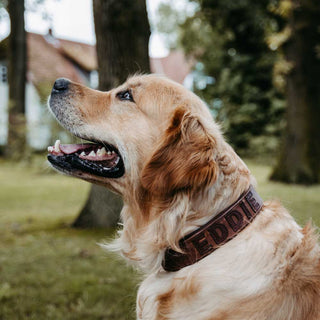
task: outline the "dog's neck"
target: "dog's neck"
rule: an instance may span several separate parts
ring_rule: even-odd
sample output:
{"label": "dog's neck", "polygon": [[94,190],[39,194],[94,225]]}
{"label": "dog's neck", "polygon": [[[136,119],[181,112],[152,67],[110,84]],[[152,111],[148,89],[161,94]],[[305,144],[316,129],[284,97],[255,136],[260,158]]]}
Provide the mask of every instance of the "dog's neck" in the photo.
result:
{"label": "dog's neck", "polygon": [[127,202],[122,212],[122,217],[124,226],[119,239],[115,243],[116,249],[121,250],[122,254],[130,260],[136,262],[138,266],[148,273],[161,269],[161,265],[166,247],[170,247],[180,252],[179,244],[179,240],[184,236],[206,223],[220,212],[230,206],[239,198],[241,194],[247,190],[252,182],[252,178],[247,167],[235,153],[229,145],[225,144],[224,149],[220,156],[216,160],[219,166],[219,174],[215,184],[207,189],[192,195],[181,192],[174,197],[168,207],[160,212],[155,208],[151,208],[154,212],[150,213],[151,220],[144,224],[138,222],[139,216],[137,202]]}
{"label": "dog's neck", "polygon": [[193,264],[201,260],[216,250],[239,234],[242,230],[250,224],[260,211],[263,205],[263,202],[259,195],[255,190],[253,186],[250,187],[237,201],[214,217],[207,223],[180,239],[179,245],[183,252],[179,252],[175,251],[170,248],[166,249],[164,259],[162,265],[166,271],[177,271],[185,267]]}

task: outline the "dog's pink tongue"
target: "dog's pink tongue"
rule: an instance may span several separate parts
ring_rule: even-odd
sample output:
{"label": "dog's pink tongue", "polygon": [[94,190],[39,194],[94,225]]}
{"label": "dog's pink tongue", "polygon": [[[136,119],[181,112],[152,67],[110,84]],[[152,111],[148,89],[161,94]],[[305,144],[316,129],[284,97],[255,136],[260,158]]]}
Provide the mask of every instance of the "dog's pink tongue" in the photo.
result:
{"label": "dog's pink tongue", "polygon": [[90,143],[86,143],[84,144],[68,144],[60,145],[60,147],[61,151],[65,154],[70,154],[87,149],[92,146],[94,145]]}

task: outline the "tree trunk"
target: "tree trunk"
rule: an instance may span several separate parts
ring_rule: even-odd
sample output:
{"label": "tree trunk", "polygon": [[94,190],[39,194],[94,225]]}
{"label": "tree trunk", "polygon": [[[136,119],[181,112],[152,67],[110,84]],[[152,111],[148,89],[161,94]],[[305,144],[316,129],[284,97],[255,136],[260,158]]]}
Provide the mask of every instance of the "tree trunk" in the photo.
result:
{"label": "tree trunk", "polygon": [[[117,86],[126,80],[129,74],[133,74],[138,72],[143,73],[150,71],[149,63],[148,46],[150,31],[146,8],[145,0],[124,0],[120,1],[108,0],[93,0],[96,37],[97,41],[97,51],[99,71],[99,89],[105,91]],[[119,197],[106,189],[99,186],[93,185],[86,203],[79,216],[73,224],[76,227],[111,227],[116,225],[122,206],[122,202]]]}
{"label": "tree trunk", "polygon": [[24,0],[10,0],[8,3],[8,10],[10,18],[11,32],[9,37],[8,58],[9,102],[8,106],[9,120],[8,142],[5,154],[11,158],[18,158],[24,155],[26,144],[26,132],[25,109],[25,96],[26,74],[26,34],[24,24]]}
{"label": "tree trunk", "polygon": [[117,223],[119,219],[119,213],[122,207],[122,201],[121,197],[111,192],[105,188],[101,186],[96,185],[92,185],[87,202],[86,203],[79,216],[72,226],[77,227],[84,227],[88,228],[97,227],[114,227]]}
{"label": "tree trunk", "polygon": [[93,0],[94,9],[95,27],[97,42],[97,49],[99,72],[100,90],[107,90],[120,84],[131,74],[139,72],[149,72],[149,64],[148,45],[150,33],[150,29],[147,14],[145,0],[123,0],[119,1],[109,0]]}
{"label": "tree trunk", "polygon": [[320,73],[320,58],[316,48],[320,45],[320,2],[316,0],[309,1],[303,0],[296,1],[292,0],[293,9],[289,21],[289,25],[292,31],[291,39],[287,42],[284,48],[286,59],[292,64],[293,68],[287,77],[287,127],[283,146],[279,161],[271,175],[270,179],[290,183],[311,184],[320,182],[320,83],[319,79]]}

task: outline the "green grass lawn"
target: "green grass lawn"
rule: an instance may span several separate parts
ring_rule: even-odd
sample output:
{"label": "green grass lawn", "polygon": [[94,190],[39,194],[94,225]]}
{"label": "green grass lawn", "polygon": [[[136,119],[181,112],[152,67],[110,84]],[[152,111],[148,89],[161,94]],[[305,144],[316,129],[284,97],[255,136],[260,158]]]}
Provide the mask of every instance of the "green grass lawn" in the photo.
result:
{"label": "green grass lawn", "polygon": [[97,244],[111,237],[114,230],[76,230],[68,227],[75,217],[86,199],[89,186],[86,182],[52,173],[51,169],[28,167],[0,161],[0,319],[120,319],[135,319],[134,307],[138,275],[114,255],[106,253]]}
{"label": "green grass lawn", "polygon": [[311,220],[318,226],[320,226],[320,185],[308,187],[306,186],[291,185],[272,182],[268,180],[272,168],[266,165],[258,164],[252,161],[245,161],[256,178],[258,183],[258,191],[264,200],[276,199],[281,201],[282,203],[296,219],[299,223],[303,225]]}
{"label": "green grass lawn", "polygon": [[[113,255],[105,252],[96,244],[104,241],[112,236],[113,230],[76,230],[68,227],[78,213],[86,198],[89,186],[87,183],[52,173],[50,169],[45,169],[43,165],[24,166],[0,161],[0,319],[117,319],[135,319],[134,304],[139,275]],[[249,161],[248,165],[258,180],[258,190],[264,199],[276,198],[281,200],[301,224],[312,218],[316,224],[320,225],[320,186],[311,187],[291,186],[275,183],[270,183],[267,179],[271,168]]]}

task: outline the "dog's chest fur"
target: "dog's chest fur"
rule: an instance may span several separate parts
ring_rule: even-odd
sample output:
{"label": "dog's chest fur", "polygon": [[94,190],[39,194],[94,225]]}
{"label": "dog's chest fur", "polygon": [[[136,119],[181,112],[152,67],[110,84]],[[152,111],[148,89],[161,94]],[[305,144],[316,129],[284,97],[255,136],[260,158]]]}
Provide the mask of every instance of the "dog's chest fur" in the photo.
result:
{"label": "dog's chest fur", "polygon": [[139,290],[137,300],[137,318],[143,320],[167,319],[228,320],[311,320],[320,319],[320,267],[319,260],[320,252],[316,237],[311,227],[307,227],[302,230],[288,213],[278,203],[272,203],[267,205],[251,226],[242,232],[234,239],[198,263],[183,269],[178,272],[168,273],[161,271],[150,274],[142,283]]}

